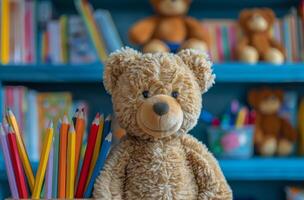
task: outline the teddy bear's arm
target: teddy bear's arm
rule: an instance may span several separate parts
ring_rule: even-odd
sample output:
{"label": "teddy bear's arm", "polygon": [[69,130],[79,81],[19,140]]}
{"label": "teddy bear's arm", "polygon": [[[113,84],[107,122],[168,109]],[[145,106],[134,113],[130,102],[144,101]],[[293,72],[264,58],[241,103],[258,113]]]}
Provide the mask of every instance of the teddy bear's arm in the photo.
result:
{"label": "teddy bear's arm", "polygon": [[125,141],[123,141],[117,146],[113,148],[108,156],[107,160],[102,171],[99,176],[96,180],[94,187],[93,195],[95,199],[106,199],[104,200],[113,199],[123,199],[124,183],[125,172],[125,168],[129,160],[128,148],[130,148],[129,143],[126,139]]}
{"label": "teddy bear's arm", "polygon": [[282,119],[281,125],[282,129],[282,133],[285,138],[293,142],[295,141],[297,136],[297,132],[296,131],[286,119]]}
{"label": "teddy bear's arm", "polygon": [[157,17],[154,16],[141,20],[134,25],[133,25],[129,31],[129,39],[132,43],[140,45],[142,45],[146,43],[150,40],[154,33],[158,21]]}
{"label": "teddy bear's arm", "polygon": [[181,141],[186,153],[187,159],[191,166],[192,166],[194,175],[197,181],[199,194],[198,195],[198,199],[219,200],[232,200],[232,192],[223,175],[220,168],[218,163],[205,146],[192,136],[187,134],[182,137]]}
{"label": "teddy bear's arm", "polygon": [[187,29],[187,37],[188,39],[193,38],[198,39],[203,41],[209,46],[210,41],[209,38],[208,32],[207,32],[199,21],[191,17],[187,17],[185,18],[185,22]]}
{"label": "teddy bear's arm", "polygon": [[248,37],[244,36],[242,36],[242,38],[238,42],[236,46],[236,50],[238,55],[243,51],[246,46],[250,46]]}

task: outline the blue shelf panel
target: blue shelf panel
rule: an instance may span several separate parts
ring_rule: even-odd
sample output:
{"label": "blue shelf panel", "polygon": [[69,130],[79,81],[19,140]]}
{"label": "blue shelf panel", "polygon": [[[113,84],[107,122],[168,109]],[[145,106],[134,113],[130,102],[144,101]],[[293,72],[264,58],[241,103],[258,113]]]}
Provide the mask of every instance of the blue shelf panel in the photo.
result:
{"label": "blue shelf panel", "polygon": [[[101,82],[103,66],[101,63],[94,63],[96,64],[80,65],[21,65],[15,66],[11,65],[7,66],[0,66],[0,81],[23,82]],[[275,65],[264,63],[260,63],[256,65],[252,65],[241,63],[224,63],[222,64],[214,64],[214,71],[217,77],[216,80],[217,83],[242,82],[272,83],[297,82],[304,82],[304,63],[292,63],[280,65]]]}
{"label": "blue shelf panel", "polygon": [[219,162],[223,171],[225,175],[228,180],[290,180],[294,181],[299,180],[304,181],[304,157],[302,158],[254,158],[246,160],[220,160]]}
{"label": "blue shelf panel", "polygon": [[261,63],[254,65],[247,64],[243,63],[225,63],[221,64],[214,64],[214,71],[217,77],[215,82],[263,82],[267,83],[284,82],[304,82],[304,63],[288,63],[280,65],[275,65],[267,63]]}
{"label": "blue shelf panel", "polygon": [[7,66],[0,66],[0,81],[25,82],[101,82],[102,78],[102,74],[103,66],[101,63],[93,63],[95,64],[79,65],[21,65],[15,66],[11,65]]}

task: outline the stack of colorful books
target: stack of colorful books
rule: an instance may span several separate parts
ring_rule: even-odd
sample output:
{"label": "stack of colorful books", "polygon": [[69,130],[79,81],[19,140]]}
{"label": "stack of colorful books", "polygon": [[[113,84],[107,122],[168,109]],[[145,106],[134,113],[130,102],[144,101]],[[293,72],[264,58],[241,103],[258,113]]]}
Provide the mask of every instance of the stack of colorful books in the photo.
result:
{"label": "stack of colorful books", "polygon": [[82,148],[86,122],[84,109],[78,109],[70,122],[66,114],[58,122],[55,128],[52,121],[49,122],[45,135],[39,163],[35,176],[22,135],[22,131],[15,116],[11,110],[7,108],[3,122],[0,126],[0,139],[1,147],[4,158],[11,194],[14,199],[31,198],[35,199],[44,198],[48,199],[57,198],[87,198],[91,197],[94,183],[99,173],[103,166],[111,146],[112,141],[111,122],[111,115],[105,118],[101,115],[97,114],[91,125],[87,140],[85,153],[83,159],[81,155],[81,148]]}

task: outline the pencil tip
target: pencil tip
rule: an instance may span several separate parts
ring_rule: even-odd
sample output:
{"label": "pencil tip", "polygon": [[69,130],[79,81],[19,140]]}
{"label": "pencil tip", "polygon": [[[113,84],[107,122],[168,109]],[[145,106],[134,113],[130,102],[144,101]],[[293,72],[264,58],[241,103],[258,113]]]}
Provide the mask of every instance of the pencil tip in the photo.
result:
{"label": "pencil tip", "polygon": [[76,132],[75,131],[74,126],[72,123],[69,128],[69,132],[72,133]]}
{"label": "pencil tip", "polygon": [[53,128],[53,124],[52,120],[50,120],[48,128]]}
{"label": "pencil tip", "polygon": [[107,115],[106,120],[111,120],[111,115],[109,115],[111,114]]}
{"label": "pencil tip", "polygon": [[8,132],[10,133],[14,133],[14,131],[12,127],[12,126],[9,125],[8,128]]}
{"label": "pencil tip", "polygon": [[0,133],[1,135],[5,135],[5,132],[1,122],[0,123]]}
{"label": "pencil tip", "polygon": [[64,115],[63,119],[63,123],[68,124],[68,120],[67,115]]}

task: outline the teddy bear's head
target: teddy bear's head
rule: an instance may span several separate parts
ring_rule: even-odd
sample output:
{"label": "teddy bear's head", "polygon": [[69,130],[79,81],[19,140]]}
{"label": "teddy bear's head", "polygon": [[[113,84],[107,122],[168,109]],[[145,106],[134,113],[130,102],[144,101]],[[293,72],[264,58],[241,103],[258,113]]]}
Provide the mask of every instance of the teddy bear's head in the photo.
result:
{"label": "teddy bear's head", "polygon": [[195,126],[201,110],[202,93],[206,92],[212,85],[215,77],[212,73],[211,64],[206,55],[194,50],[184,50],[177,54],[164,53],[144,54],[129,48],[124,48],[111,54],[105,66],[104,79],[104,85],[107,91],[111,94],[115,113],[121,127],[125,129],[129,135],[136,136],[145,139],[157,139],[169,136],[175,134],[181,134],[185,133]]}
{"label": "teddy bear's head", "polygon": [[256,89],[249,92],[248,99],[250,105],[259,112],[263,113],[264,114],[274,114],[278,113],[278,112],[281,107],[283,100],[283,92],[280,90],[274,90],[267,88],[263,88],[258,90]]}
{"label": "teddy bear's head", "polygon": [[151,3],[155,11],[160,15],[166,16],[170,16],[183,15],[187,13],[191,2],[191,0],[150,0]]}
{"label": "teddy bear's head", "polygon": [[246,33],[260,33],[264,32],[267,33],[272,27],[275,20],[275,16],[274,12],[270,9],[266,8],[263,8],[259,9],[246,9],[241,12],[239,18],[239,23],[242,30]]}

